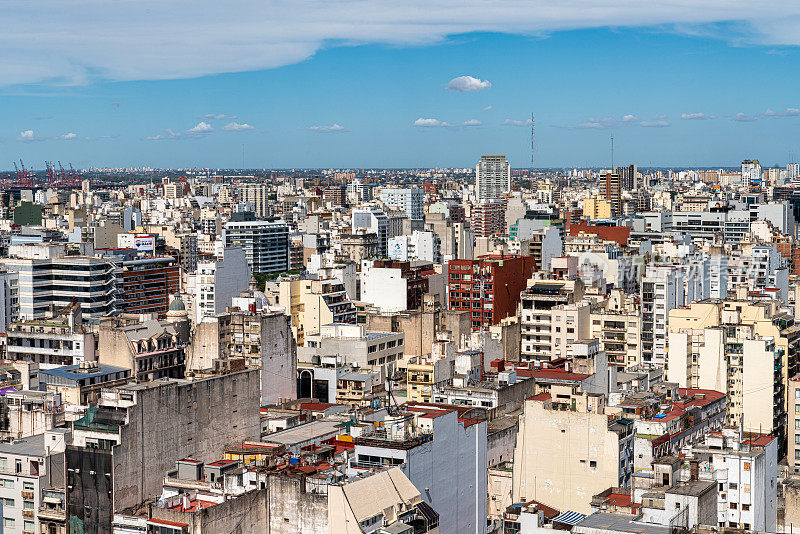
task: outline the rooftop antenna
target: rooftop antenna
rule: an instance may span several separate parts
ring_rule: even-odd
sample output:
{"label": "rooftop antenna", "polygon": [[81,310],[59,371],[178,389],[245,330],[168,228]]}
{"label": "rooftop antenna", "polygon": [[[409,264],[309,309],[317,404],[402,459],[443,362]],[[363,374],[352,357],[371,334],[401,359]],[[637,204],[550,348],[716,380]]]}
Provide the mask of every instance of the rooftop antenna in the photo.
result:
{"label": "rooftop antenna", "polygon": [[611,137],[611,172],[613,175],[614,171],[614,137],[612,132]]}
{"label": "rooftop antenna", "polygon": [[533,176],[534,166],[534,162],[535,134],[534,119],[534,115],[532,111],[531,116],[531,162],[530,173],[531,177]]}

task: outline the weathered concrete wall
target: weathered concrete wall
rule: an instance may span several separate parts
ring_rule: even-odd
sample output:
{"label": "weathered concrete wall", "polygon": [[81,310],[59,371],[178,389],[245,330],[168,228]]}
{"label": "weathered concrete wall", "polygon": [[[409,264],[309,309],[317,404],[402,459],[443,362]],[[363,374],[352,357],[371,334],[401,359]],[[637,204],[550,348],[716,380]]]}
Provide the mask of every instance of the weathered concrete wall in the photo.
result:
{"label": "weathered concrete wall", "polygon": [[299,477],[269,476],[269,534],[315,534],[328,532],[328,495],[304,493],[304,479]]}
{"label": "weathered concrete wall", "polygon": [[191,342],[187,348],[187,371],[207,369],[211,368],[213,359],[218,358],[220,353],[219,338],[219,324],[217,320],[207,320],[199,322],[192,333]]}
{"label": "weathered concrete wall", "polygon": [[152,518],[190,524],[187,531],[191,534],[224,533],[231,534],[268,533],[268,494],[266,489],[255,490],[194,513],[160,508],[151,505],[150,512]]}
{"label": "weathered concrete wall", "polygon": [[126,334],[118,329],[115,320],[102,321],[99,329],[97,359],[99,363],[104,364],[118,366],[132,369],[132,375],[136,376],[135,370],[133,370],[133,357]]}
{"label": "weathered concrete wall", "polygon": [[513,462],[514,452],[518,429],[518,422],[513,423],[515,424],[503,425],[498,428],[491,424],[487,434],[487,462],[489,467],[495,466],[503,462]]}
{"label": "weathered concrete wall", "polygon": [[273,404],[283,401],[296,399],[297,348],[291,330],[291,318],[283,314],[263,315],[261,322],[261,405]]}
{"label": "weathered concrete wall", "polygon": [[260,434],[260,389],[258,369],[249,369],[241,372],[190,382],[152,382],[136,390],[137,404],[129,409],[129,423],[121,429],[121,444],[114,447],[114,510],[123,510],[161,493],[164,475],[181,458],[191,457],[207,462],[220,459],[226,445],[248,439],[258,438]]}

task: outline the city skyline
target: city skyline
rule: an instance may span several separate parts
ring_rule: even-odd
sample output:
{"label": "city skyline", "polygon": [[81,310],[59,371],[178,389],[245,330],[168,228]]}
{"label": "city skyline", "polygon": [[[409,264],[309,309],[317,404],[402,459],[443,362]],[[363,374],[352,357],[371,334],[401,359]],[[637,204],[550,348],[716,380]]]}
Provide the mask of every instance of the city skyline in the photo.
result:
{"label": "city skyline", "polygon": [[[0,138],[0,168],[9,169],[19,157],[39,169],[45,160],[71,161],[77,168],[130,166],[254,168],[329,168],[472,167],[481,154],[506,153],[513,167],[524,168],[530,159],[529,117],[536,114],[536,167],[610,166],[610,134],[615,138],[615,163],[636,162],[641,166],[733,167],[744,158],[759,158],[765,165],[784,164],[800,155],[800,143],[794,140],[800,120],[800,101],[792,90],[799,78],[794,71],[797,39],[787,26],[747,16],[744,4],[739,12],[722,14],[710,3],[680,13],[655,7],[647,14],[625,15],[613,5],[601,15],[576,16],[580,2],[545,16],[535,1],[509,19],[510,6],[500,3],[493,17],[476,23],[479,12],[427,15],[410,8],[406,23],[387,22],[397,34],[389,40],[364,29],[372,19],[388,15],[366,11],[364,24],[348,23],[354,38],[345,41],[338,33],[310,32],[308,47],[287,51],[282,34],[269,41],[248,31],[233,39],[243,47],[239,53],[221,45],[216,35],[206,45],[193,37],[178,45],[162,38],[162,56],[146,56],[152,45],[142,45],[145,50],[116,55],[116,66],[98,51],[99,42],[122,47],[89,24],[84,42],[68,43],[47,64],[42,55],[55,43],[13,44],[0,59],[6,67],[0,107],[6,119]],[[792,20],[794,7],[784,6],[762,16]],[[138,36],[147,20],[132,16],[131,31]],[[190,19],[175,40],[201,25]],[[293,28],[301,14],[280,12]],[[431,16],[442,22],[421,32]],[[210,57],[179,62],[208,51]],[[81,9],[65,19],[74,23]],[[92,54],[79,53],[91,45]]]}

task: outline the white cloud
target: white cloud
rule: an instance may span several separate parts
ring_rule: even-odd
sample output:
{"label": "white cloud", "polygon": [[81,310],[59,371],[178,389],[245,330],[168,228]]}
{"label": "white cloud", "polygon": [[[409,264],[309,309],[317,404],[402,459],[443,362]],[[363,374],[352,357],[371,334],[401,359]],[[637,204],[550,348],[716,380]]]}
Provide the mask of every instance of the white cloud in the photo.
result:
{"label": "white cloud", "polygon": [[480,91],[486,89],[491,88],[492,84],[487,80],[483,80],[470,76],[467,75],[454,78],[448,82],[446,89],[458,92],[467,92]]}
{"label": "white cloud", "polygon": [[627,123],[638,122],[639,118],[635,115],[631,114],[629,114],[622,117],[622,121],[623,123]]}
{"label": "white cloud", "polygon": [[252,130],[256,129],[252,125],[245,123],[230,122],[229,124],[225,125],[222,129],[225,131],[243,131]]}
{"label": "white cloud", "polygon": [[312,131],[323,133],[342,132],[346,131],[346,128],[336,123],[329,126],[315,125],[317,126],[309,126],[308,129]]}
{"label": "white cloud", "polygon": [[199,122],[197,125],[187,130],[186,133],[192,135],[192,134],[197,135],[201,135],[209,133],[214,131],[212,126],[206,122]]}
{"label": "white cloud", "polygon": [[437,127],[444,127],[449,126],[449,124],[434,118],[419,118],[413,122],[413,127],[422,127],[426,128]]}
{"label": "white cloud", "polygon": [[671,126],[670,122],[662,119],[662,120],[647,121],[643,121],[638,124],[643,127],[654,128],[662,128]]}
{"label": "white cloud", "polygon": [[800,115],[800,109],[799,108],[786,108],[784,111],[775,111],[771,109],[768,109],[761,114],[762,117],[773,118],[777,118],[792,117]]}
{"label": "white cloud", "polygon": [[471,119],[462,123],[463,126],[481,126],[482,124],[483,123],[479,120],[475,119]]}
{"label": "white cloud", "polygon": [[617,124],[615,120],[611,118],[589,118],[588,120],[582,123],[578,124],[577,128],[582,129],[605,129],[613,127]]}
{"label": "white cloud", "polygon": [[35,134],[33,130],[25,130],[20,132],[18,139],[20,141],[26,142],[35,140]]}
{"label": "white cloud", "polygon": [[717,118],[717,116],[712,114],[708,114],[700,112],[693,113],[681,113],[681,120],[712,120]]}
{"label": "white cloud", "polygon": [[234,120],[238,118],[238,115],[216,114],[207,114],[203,115],[199,115],[195,117],[198,119],[209,120],[223,120],[227,119],[230,120]]}
{"label": "white cloud", "polygon": [[[800,3],[792,1],[654,0],[645,3],[628,0],[571,0],[555,3],[550,0],[404,0],[309,0],[302,2],[235,0],[220,2],[209,0],[139,0],[135,2],[109,2],[105,0],[84,0],[75,3],[62,0],[40,0],[36,2],[12,2],[4,6],[3,19],[6,30],[0,37],[0,70],[4,75],[1,84],[52,83],[86,83],[98,78],[117,81],[188,78],[221,73],[259,70],[296,63],[309,58],[324,46],[360,44],[421,45],[443,43],[451,36],[476,32],[498,32],[531,35],[566,30],[605,27],[657,27],[685,33],[710,34],[717,23],[729,23],[723,37],[733,42],[765,45],[771,48],[800,45]],[[221,32],[218,28],[236,28],[236,32]]]}
{"label": "white cloud", "polygon": [[60,140],[72,140],[77,138],[77,134],[71,132],[62,135],[56,136],[55,139]]}
{"label": "white cloud", "polygon": [[740,122],[753,122],[757,120],[757,117],[751,116],[746,114],[742,112],[738,112],[733,118],[733,120]]}
{"label": "white cloud", "polygon": [[488,105],[483,108],[484,111],[489,111],[493,109],[493,107],[492,105]]}
{"label": "white cloud", "polygon": [[508,126],[530,126],[531,124],[531,119],[529,119],[522,121],[508,118],[504,120],[502,124]]}

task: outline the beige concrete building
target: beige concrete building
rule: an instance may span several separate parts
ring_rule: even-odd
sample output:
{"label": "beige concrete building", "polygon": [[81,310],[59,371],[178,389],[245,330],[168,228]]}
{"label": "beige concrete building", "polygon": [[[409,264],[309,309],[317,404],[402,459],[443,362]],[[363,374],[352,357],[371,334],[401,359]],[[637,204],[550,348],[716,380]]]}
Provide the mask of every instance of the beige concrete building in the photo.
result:
{"label": "beige concrete building", "polygon": [[535,499],[560,510],[571,510],[586,514],[590,513],[590,504],[592,496],[610,487],[630,487],[633,464],[633,422],[625,419],[610,420],[606,413],[605,396],[579,392],[577,386],[553,385],[549,393],[537,395],[526,400],[519,422],[519,431],[514,456],[512,502],[525,502]]}
{"label": "beige concrete building", "polygon": [[278,291],[276,297],[276,304],[285,308],[287,313],[292,316],[292,330],[298,346],[304,346],[308,335],[318,334],[322,326],[333,323],[356,323],[356,310],[346,293],[344,285],[338,280],[334,279],[319,280],[309,279],[282,280],[278,285]]}
{"label": "beige concrete building", "polygon": [[780,327],[781,315],[775,315],[775,305],[735,300],[698,302],[684,308],[670,310],[666,379],[683,387],[717,390],[729,395],[727,425],[743,425],[746,431],[771,433],[779,438],[779,443],[785,443],[786,431],[786,368],[795,357],[786,355],[794,343],[787,336],[789,329]]}

